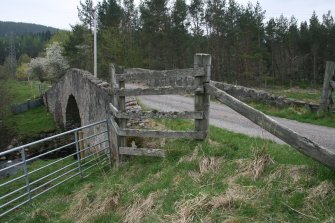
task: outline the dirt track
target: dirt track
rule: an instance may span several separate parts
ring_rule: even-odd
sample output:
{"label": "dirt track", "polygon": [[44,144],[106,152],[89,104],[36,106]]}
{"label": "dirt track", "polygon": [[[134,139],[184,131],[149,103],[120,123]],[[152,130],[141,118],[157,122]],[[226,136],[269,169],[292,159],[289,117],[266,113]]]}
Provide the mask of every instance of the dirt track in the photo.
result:
{"label": "dirt track", "polygon": [[[285,143],[268,132],[267,132],[226,106],[222,104],[211,102],[210,113],[210,124],[218,127],[227,129],[234,132],[241,133],[252,136],[258,136],[264,138],[273,140],[279,143]],[[307,137],[325,147],[335,151],[335,128],[324,127],[310,124],[307,124],[281,118],[273,117],[272,118],[290,128],[300,134]],[[188,97],[176,95],[165,95],[163,96],[143,96],[139,97],[140,101],[146,106],[155,109],[163,111],[192,111],[194,108],[194,100],[192,97]]]}

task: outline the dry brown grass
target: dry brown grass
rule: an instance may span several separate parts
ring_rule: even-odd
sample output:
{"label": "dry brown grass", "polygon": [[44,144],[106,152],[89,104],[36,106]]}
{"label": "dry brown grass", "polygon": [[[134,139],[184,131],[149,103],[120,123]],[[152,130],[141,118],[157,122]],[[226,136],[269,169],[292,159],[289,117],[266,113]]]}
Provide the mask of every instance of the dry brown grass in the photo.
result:
{"label": "dry brown grass", "polygon": [[[211,213],[219,208],[221,212],[225,212],[229,213],[239,207],[241,203],[252,203],[257,202],[258,197],[266,196],[265,191],[254,186],[241,186],[235,182],[238,177],[234,176],[230,176],[232,177],[227,179],[228,187],[224,193],[216,196],[212,196],[205,194],[199,194],[198,196],[187,199],[183,199],[175,203],[175,207],[176,213],[168,218],[171,222],[180,223],[187,223],[196,221],[205,222],[211,222],[210,217]],[[188,174],[195,179],[199,178],[201,174],[193,171]],[[234,218],[230,218],[225,221],[230,222],[239,222]],[[203,213],[199,216],[198,217],[202,219],[197,219],[197,214],[198,212]]]}
{"label": "dry brown grass", "polygon": [[310,168],[304,165],[286,165],[284,166],[279,166],[271,173],[266,177],[266,182],[269,184],[275,181],[285,181],[287,185],[298,185],[310,177],[312,177],[311,173]]}
{"label": "dry brown grass", "polygon": [[143,218],[150,213],[154,208],[158,208],[157,205],[156,201],[159,196],[159,192],[153,192],[155,193],[150,193],[146,199],[140,198],[135,200],[133,204],[128,207],[125,211],[125,213],[123,221],[125,223],[133,223],[140,222],[142,218]]}
{"label": "dry brown grass", "polygon": [[302,165],[300,166],[292,166],[288,168],[288,173],[289,175],[292,179],[294,183],[295,183],[299,182],[302,178],[306,178],[308,175],[308,170],[309,170],[307,166]]}
{"label": "dry brown grass", "polygon": [[334,217],[330,217],[330,218],[324,221],[323,223],[334,223],[335,222],[335,218]]}
{"label": "dry brown grass", "polygon": [[217,147],[221,146],[222,144],[216,141],[212,140],[209,138],[208,140],[208,144],[212,146]]}
{"label": "dry brown grass", "polygon": [[[66,214],[65,218],[74,220],[74,221],[79,223],[84,222],[88,222],[92,218],[102,215],[113,209],[115,210],[118,206],[120,194],[116,193],[112,193],[108,191],[100,191],[94,192],[91,184],[83,186],[85,187],[77,193],[75,195],[73,199],[74,204],[70,208]],[[104,195],[104,197],[99,197],[96,195]]]}
{"label": "dry brown grass", "polygon": [[194,222],[195,214],[197,210],[202,209],[208,207],[209,197],[208,195],[204,194],[200,194],[200,195],[190,199],[184,199],[176,203],[175,206],[176,214],[172,216],[170,216],[171,218],[171,222],[178,223],[189,223]]}
{"label": "dry brown grass", "polygon": [[[184,199],[176,203],[175,206],[176,213],[172,216],[168,216],[171,222],[178,223],[189,223],[194,222],[200,220],[200,222],[212,222],[210,216],[211,213],[219,208],[223,212],[227,212],[231,211],[235,208],[234,204],[239,203],[250,201],[253,199],[252,197],[255,191],[253,188],[247,188],[241,187],[237,185],[232,185],[225,193],[217,196],[212,197],[206,194],[201,194],[197,196],[190,199]],[[226,222],[237,222],[235,218],[229,218]],[[202,216],[198,216],[198,217],[202,219],[197,219],[197,214],[198,212],[202,213]]]}
{"label": "dry brown grass", "polygon": [[199,151],[200,150],[196,147],[193,151],[194,152],[190,155],[185,156],[181,157],[179,161],[178,160],[178,164],[184,162],[190,162],[192,161],[197,160]]}
{"label": "dry brown grass", "polygon": [[33,218],[42,217],[46,219],[49,219],[51,217],[51,213],[48,211],[44,209],[40,208],[39,208],[35,210],[34,210],[31,215],[32,217]]}
{"label": "dry brown grass", "polygon": [[235,160],[235,162],[238,166],[239,171],[240,175],[252,177],[254,181],[255,180],[259,179],[263,174],[267,166],[274,163],[274,161],[270,156],[267,151],[265,147],[260,148],[262,149],[254,149],[253,152],[253,156],[252,160],[248,159],[239,159]]}
{"label": "dry brown grass", "polygon": [[227,196],[232,198],[236,203],[236,201],[241,202],[256,202],[258,197],[259,198],[261,197],[266,193],[261,189],[260,189],[255,186],[243,186],[236,184],[232,184],[234,185],[230,185],[226,192],[226,194]]}
{"label": "dry brown grass", "polygon": [[233,197],[230,196],[226,194],[225,194],[217,196],[213,197],[212,197],[208,204],[214,209],[221,208],[230,208],[233,203]]}
{"label": "dry brown grass", "polygon": [[[216,171],[219,168],[223,161],[223,158],[205,157],[203,157],[199,162],[199,172],[197,171],[190,171],[188,172],[188,176],[191,177],[194,182],[199,183],[201,182],[201,178],[204,174],[212,171]],[[192,152],[194,153],[190,156],[185,157],[184,156],[183,161],[191,161],[195,160],[197,156],[197,152]]]}
{"label": "dry brown grass", "polygon": [[237,223],[241,221],[237,221],[239,220],[233,217],[231,217],[227,219],[222,222],[223,223]]}
{"label": "dry brown grass", "polygon": [[221,158],[209,157],[205,157],[200,161],[199,165],[200,173],[203,174],[208,172],[217,170],[223,161],[223,159]]}
{"label": "dry brown grass", "polygon": [[200,181],[201,175],[199,172],[195,171],[189,171],[188,174],[188,176],[192,178],[192,180],[196,183],[200,183],[201,179]]}
{"label": "dry brown grass", "polygon": [[147,128],[152,129],[164,131],[162,130],[168,130],[166,126],[163,124],[150,119],[150,120],[145,122],[145,123],[147,127]]}
{"label": "dry brown grass", "polygon": [[268,164],[274,163],[273,159],[270,156],[266,150],[264,146],[261,150],[256,150],[253,155],[254,157],[249,167],[250,168],[249,172],[250,171],[252,175],[254,180],[255,180],[259,179],[262,174],[263,174],[265,169]]}
{"label": "dry brown grass", "polygon": [[183,181],[183,177],[178,174],[173,178],[173,185],[177,186],[178,185]]}
{"label": "dry brown grass", "polygon": [[274,181],[278,181],[278,180],[288,176],[287,173],[287,168],[283,166],[280,166],[278,167],[271,173],[267,176],[265,180],[269,184],[273,183]]}
{"label": "dry brown grass", "polygon": [[319,184],[319,185],[315,187],[310,189],[308,193],[309,193],[307,200],[312,201],[316,201],[325,199],[328,196],[334,193],[335,192],[335,188],[333,183],[329,181],[324,181]]}

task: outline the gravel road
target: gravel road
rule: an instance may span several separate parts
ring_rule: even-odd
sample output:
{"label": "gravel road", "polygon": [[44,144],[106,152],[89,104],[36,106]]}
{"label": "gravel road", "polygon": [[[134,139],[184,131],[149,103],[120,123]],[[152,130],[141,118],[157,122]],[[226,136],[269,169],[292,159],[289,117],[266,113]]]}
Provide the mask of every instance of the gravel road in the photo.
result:
{"label": "gravel road", "polygon": [[[223,104],[211,102],[210,111],[210,124],[222,128],[235,132],[267,139],[270,139],[279,143],[283,144],[284,142],[261,128]],[[315,125],[302,123],[277,117],[271,117],[285,126],[306,137],[329,149],[335,150],[335,128],[324,127]],[[192,97],[188,97],[176,95],[166,95],[162,96],[140,96],[139,99],[144,105],[150,108],[162,111],[190,111],[194,110],[194,100]]]}

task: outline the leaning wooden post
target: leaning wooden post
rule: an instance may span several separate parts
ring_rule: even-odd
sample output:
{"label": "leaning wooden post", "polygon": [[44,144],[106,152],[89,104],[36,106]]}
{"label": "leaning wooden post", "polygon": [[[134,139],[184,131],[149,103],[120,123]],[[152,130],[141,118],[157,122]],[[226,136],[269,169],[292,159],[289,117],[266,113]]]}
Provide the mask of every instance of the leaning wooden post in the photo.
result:
{"label": "leaning wooden post", "polygon": [[[117,168],[119,165],[119,143],[119,136],[117,136],[115,132],[109,132],[109,139],[114,139],[114,142],[109,141],[110,145],[113,145],[113,148],[114,146],[112,153],[115,158],[116,166]],[[118,88],[118,85],[116,80],[115,71],[115,66],[114,64],[110,64],[110,73],[111,89],[114,90]],[[112,97],[112,103],[118,110],[119,108],[118,99],[118,95],[114,94]],[[114,121],[115,117],[112,117],[113,120],[110,120],[108,121],[108,125],[109,125],[111,121]],[[109,128],[110,131],[113,128]],[[110,149],[112,149],[111,147]],[[112,160],[112,157],[111,158]]]}
{"label": "leaning wooden post", "polygon": [[[119,96],[118,100],[119,110],[121,112],[126,112],[126,103],[125,96]],[[119,149],[121,147],[126,147],[126,137],[124,136],[119,136],[118,141],[119,145]],[[120,118],[119,121],[119,125],[121,129],[125,129],[126,128],[127,120],[128,119]],[[119,80],[119,89],[125,89],[125,81],[126,80],[123,79]],[[122,163],[123,158],[122,154],[120,158],[119,156],[119,161],[120,159]],[[122,74],[124,72],[123,68],[122,70]]]}
{"label": "leaning wooden post", "polygon": [[323,87],[320,104],[319,111],[320,112],[321,112],[332,109],[331,108],[331,100],[332,94],[331,96],[332,88],[332,84],[335,68],[335,62],[329,61],[328,60],[326,64],[325,75],[323,85]]}
{"label": "leaning wooden post", "polygon": [[[116,83],[115,70],[115,66],[114,64],[110,64],[110,75],[111,83],[111,87],[113,90],[118,88],[117,81]],[[118,108],[118,102],[117,98],[118,99],[117,95],[114,94],[112,103],[113,103],[114,106]]]}
{"label": "leaning wooden post", "polygon": [[211,55],[207,54],[195,54],[194,59],[194,68],[203,67],[205,72],[205,76],[195,76],[195,84],[197,88],[195,92],[195,109],[196,113],[198,111],[203,112],[204,115],[202,119],[195,119],[195,131],[204,132],[204,136],[203,140],[207,137],[208,133],[209,121],[209,113],[210,97],[205,88],[205,84],[210,82],[211,68]]}

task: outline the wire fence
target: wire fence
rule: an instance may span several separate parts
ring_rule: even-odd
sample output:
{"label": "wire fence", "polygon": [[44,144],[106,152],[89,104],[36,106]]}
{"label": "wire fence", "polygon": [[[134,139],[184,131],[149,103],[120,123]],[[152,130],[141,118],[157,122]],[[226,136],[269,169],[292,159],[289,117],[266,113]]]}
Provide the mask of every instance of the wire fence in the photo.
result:
{"label": "wire fence", "polygon": [[[0,167],[0,217],[1,217],[31,201],[52,189],[77,176],[83,177],[87,176],[92,168],[104,166],[110,163],[111,153],[109,135],[109,128],[107,120],[102,121],[78,128],[34,142],[11,149],[0,153],[0,157],[5,157],[11,160]],[[41,152],[39,150],[47,145],[49,147]],[[31,151],[39,151],[35,153]]]}

